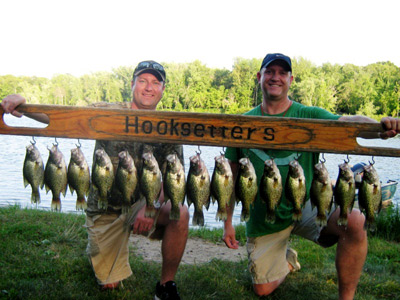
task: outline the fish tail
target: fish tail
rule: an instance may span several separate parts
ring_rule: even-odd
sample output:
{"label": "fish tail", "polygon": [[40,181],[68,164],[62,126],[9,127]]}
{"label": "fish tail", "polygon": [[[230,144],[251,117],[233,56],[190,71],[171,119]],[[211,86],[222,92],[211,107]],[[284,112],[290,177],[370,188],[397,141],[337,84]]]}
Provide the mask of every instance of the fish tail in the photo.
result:
{"label": "fish tail", "polygon": [[347,213],[342,214],[344,215],[341,214],[337,222],[338,225],[341,226],[347,226],[348,222]]}
{"label": "fish tail", "polygon": [[202,210],[195,210],[194,213],[192,221],[192,225],[196,226],[196,225],[200,226],[204,226],[204,215]]}
{"label": "fish tail", "polygon": [[76,210],[81,210],[86,211],[87,207],[87,203],[86,202],[85,197],[79,198],[81,197],[77,198],[76,205]]}
{"label": "fish tail", "polygon": [[369,229],[367,230],[374,232],[376,229],[377,228],[375,222],[375,218],[373,217],[366,217],[364,225],[364,229],[366,230]]}
{"label": "fish tail", "polygon": [[145,217],[148,218],[153,218],[155,216],[156,212],[156,210],[154,206],[147,205],[145,209]]}
{"label": "fish tail", "polygon": [[98,208],[101,209],[107,209],[108,205],[107,200],[100,198],[99,197],[98,204]]}
{"label": "fish tail", "polygon": [[265,218],[265,222],[273,224],[271,223],[275,223],[276,218],[275,215],[275,211],[273,211],[267,210],[266,216]]}
{"label": "fish tail", "polygon": [[41,203],[40,194],[38,189],[32,189],[31,198],[31,203],[41,204],[39,203]]}
{"label": "fish tail", "polygon": [[170,220],[179,220],[180,218],[180,211],[179,206],[177,209],[173,207],[172,206],[170,212],[169,216]]}
{"label": "fish tail", "polygon": [[61,201],[59,197],[53,197],[51,204],[51,210],[54,211],[61,211]]}
{"label": "fish tail", "polygon": [[316,218],[316,223],[321,227],[326,226],[327,224],[327,218],[325,214],[318,214]]}
{"label": "fish tail", "polygon": [[227,214],[226,210],[224,210],[218,209],[216,216],[216,221],[221,221],[219,220],[223,221],[227,220]]}
{"label": "fish tail", "polygon": [[250,217],[250,214],[248,209],[246,209],[243,205],[241,215],[241,222],[245,222],[249,221]]}
{"label": "fish tail", "polygon": [[127,204],[123,205],[122,204],[122,208],[121,210],[122,214],[128,214],[130,210],[130,205],[125,205]]}
{"label": "fish tail", "polygon": [[302,213],[301,210],[296,210],[293,212],[293,216],[292,219],[297,222],[300,221],[301,221],[302,217]]}

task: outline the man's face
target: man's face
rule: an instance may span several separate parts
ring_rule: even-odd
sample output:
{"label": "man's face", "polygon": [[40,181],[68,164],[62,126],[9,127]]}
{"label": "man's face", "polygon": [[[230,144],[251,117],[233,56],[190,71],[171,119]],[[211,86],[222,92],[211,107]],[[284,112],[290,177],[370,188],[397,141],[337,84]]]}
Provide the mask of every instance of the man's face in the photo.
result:
{"label": "man's face", "polygon": [[165,86],[163,82],[158,80],[153,74],[148,73],[144,73],[137,76],[133,82],[132,80],[132,91],[133,95],[132,104],[132,108],[140,109],[144,109],[155,110],[157,105],[162,97]]}
{"label": "man's face", "polygon": [[261,87],[263,94],[264,98],[268,100],[274,100],[287,99],[288,91],[292,82],[293,78],[290,71],[287,71],[280,61],[271,63],[268,67],[264,68],[256,74]]}

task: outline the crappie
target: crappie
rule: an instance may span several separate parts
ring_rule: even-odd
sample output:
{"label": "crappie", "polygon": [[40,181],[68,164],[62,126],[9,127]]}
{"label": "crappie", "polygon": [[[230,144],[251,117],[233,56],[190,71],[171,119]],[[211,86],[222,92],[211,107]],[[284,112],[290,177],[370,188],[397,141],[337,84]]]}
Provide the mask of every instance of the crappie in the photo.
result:
{"label": "crappie", "polygon": [[333,186],[327,169],[326,168],[324,163],[320,162],[320,163],[314,165],[314,175],[313,180],[311,185],[310,196],[310,200],[313,207],[317,207],[318,212],[316,217],[316,221],[318,225],[323,226],[327,226],[327,213],[331,210],[333,201]]}
{"label": "crappie", "polygon": [[347,221],[348,211],[353,209],[355,197],[355,184],[354,175],[348,163],[346,162],[339,165],[339,172],[337,180],[334,191],[334,200],[336,205],[340,207],[340,215],[337,224],[347,226]]}
{"label": "crappie", "polygon": [[208,211],[210,203],[210,177],[207,169],[203,160],[201,159],[199,154],[190,157],[190,166],[187,179],[187,185],[186,189],[188,206],[190,206],[193,202],[194,206],[194,214],[192,220],[192,225],[197,225],[204,226],[204,220],[203,207],[204,205]]}
{"label": "crappie", "polygon": [[156,201],[158,202],[159,196],[161,191],[162,183],[162,177],[160,169],[157,161],[151,152],[147,152],[142,155],[143,162],[142,167],[143,165],[142,173],[140,179],[140,190],[141,194],[145,197],[146,201],[145,217],[154,217],[156,213],[156,209],[154,205]]}
{"label": "crappie", "polygon": [[237,180],[235,185],[236,199],[237,203],[242,202],[241,222],[246,222],[250,219],[250,205],[254,203],[258,190],[257,182],[257,178],[254,167],[249,158],[245,157],[239,160],[239,172]]}
{"label": "crappie", "polygon": [[211,186],[211,193],[213,204],[216,200],[218,204],[218,208],[216,216],[216,221],[220,220],[225,221],[227,218],[227,205],[229,205],[230,200],[234,190],[233,174],[230,165],[228,161],[223,154],[219,156],[215,157],[215,167],[212,175]]}
{"label": "crappie", "polygon": [[70,161],[68,166],[67,177],[70,190],[72,194],[75,190],[77,195],[76,208],[78,210],[86,210],[87,206],[86,200],[85,196],[87,196],[89,192],[90,184],[90,174],[89,167],[83,153],[79,147],[71,149],[71,156]]}
{"label": "crappie", "polygon": [[169,216],[171,220],[179,220],[180,216],[180,209],[179,204],[183,204],[185,199],[186,189],[186,182],[184,168],[178,156],[174,153],[175,154],[170,154],[166,157],[167,165],[166,170],[165,177],[163,181],[165,201],[171,200],[171,207],[170,216]]}
{"label": "crappie", "polygon": [[49,151],[49,157],[45,168],[44,181],[47,193],[50,189],[52,191],[52,195],[51,210],[61,211],[61,207],[60,192],[65,197],[67,189],[67,169],[64,157],[62,153],[58,149],[57,145],[53,145],[53,146]]}
{"label": "crappie", "polygon": [[100,148],[95,151],[94,160],[92,168],[92,185],[97,189],[98,193],[98,209],[107,209],[108,205],[108,196],[111,191],[114,179],[114,168],[112,162],[110,158],[104,149]]}
{"label": "crappie", "polygon": [[303,169],[297,160],[292,160],[289,164],[289,168],[288,175],[286,180],[285,189],[285,194],[287,199],[293,206],[293,221],[300,221],[302,217],[302,207],[305,203],[306,189],[306,185],[304,173]]}
{"label": "crappie", "polygon": [[136,168],[133,159],[128,151],[121,151],[118,156],[119,156],[119,162],[116,173],[115,178],[115,188],[121,193],[122,197],[122,213],[128,213],[130,207],[132,203],[132,199],[134,196],[138,181],[137,169]]}
{"label": "crappie", "polygon": [[364,166],[364,173],[361,184],[358,194],[358,201],[360,209],[365,213],[366,219],[365,227],[370,227],[371,229],[375,229],[375,214],[380,212],[382,205],[382,200],[381,185],[378,174],[372,164]]}
{"label": "crappie", "polygon": [[275,162],[271,159],[264,162],[264,170],[263,175],[261,179],[260,186],[260,198],[266,203],[267,211],[265,221],[269,223],[275,223],[275,210],[279,205],[281,199],[283,188],[282,184],[282,180],[280,172]]}
{"label": "crappie", "polygon": [[25,188],[29,183],[32,189],[31,198],[31,203],[35,203],[40,204],[41,201],[40,196],[39,188],[43,188],[44,184],[44,166],[42,158],[40,153],[38,149],[32,144],[26,147],[26,155],[24,160],[23,169],[23,178]]}

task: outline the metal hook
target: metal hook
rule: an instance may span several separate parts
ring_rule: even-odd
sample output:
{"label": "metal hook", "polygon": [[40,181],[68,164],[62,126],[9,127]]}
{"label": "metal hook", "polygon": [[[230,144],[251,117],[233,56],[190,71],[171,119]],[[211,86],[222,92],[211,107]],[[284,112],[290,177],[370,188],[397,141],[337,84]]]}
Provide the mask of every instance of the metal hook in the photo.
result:
{"label": "metal hook", "polygon": [[345,163],[349,163],[350,161],[349,155],[347,153],[347,157],[344,161]]}
{"label": "metal hook", "polygon": [[53,146],[58,146],[59,144],[56,137],[55,138],[55,143],[53,143]]}
{"label": "metal hook", "polygon": [[372,156],[372,161],[373,162],[369,161],[370,165],[374,165],[375,163],[374,156]]}
{"label": "metal hook", "polygon": [[79,137],[78,140],[78,144],[76,144],[77,148],[81,148],[81,145]]}
{"label": "metal hook", "polygon": [[200,156],[200,155],[202,152],[200,148],[200,145],[198,145],[198,151],[195,151],[198,156]]}
{"label": "metal hook", "polygon": [[223,151],[219,153],[224,156],[225,156],[225,147],[223,147],[222,150]]}
{"label": "metal hook", "polygon": [[36,143],[36,141],[34,136],[32,136],[32,141],[29,142],[33,145],[37,144]]}
{"label": "metal hook", "polygon": [[325,156],[324,158],[324,153],[322,153],[322,159],[320,159],[321,164],[322,163],[325,163],[326,161]]}

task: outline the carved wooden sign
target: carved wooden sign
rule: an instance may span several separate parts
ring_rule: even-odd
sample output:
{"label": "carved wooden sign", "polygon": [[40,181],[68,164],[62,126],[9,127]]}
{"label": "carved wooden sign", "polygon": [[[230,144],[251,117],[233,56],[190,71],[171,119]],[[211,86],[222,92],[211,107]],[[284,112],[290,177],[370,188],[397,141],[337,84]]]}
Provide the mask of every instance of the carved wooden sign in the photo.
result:
{"label": "carved wooden sign", "polygon": [[[380,124],[370,124],[324,120],[235,115],[199,113],[171,112],[140,110],[78,107],[51,105],[22,105],[17,109],[22,112],[31,113],[39,112],[46,114],[50,120],[48,126],[44,128],[16,127],[5,124],[3,118],[0,124],[0,134],[58,137],[69,138],[113,140],[127,140],[147,142],[157,142],[212,146],[286,150],[384,156],[395,156],[400,157],[400,149],[377,147],[366,147],[358,144],[356,138],[363,132],[376,132],[383,131]],[[0,112],[3,116],[1,107]]]}

